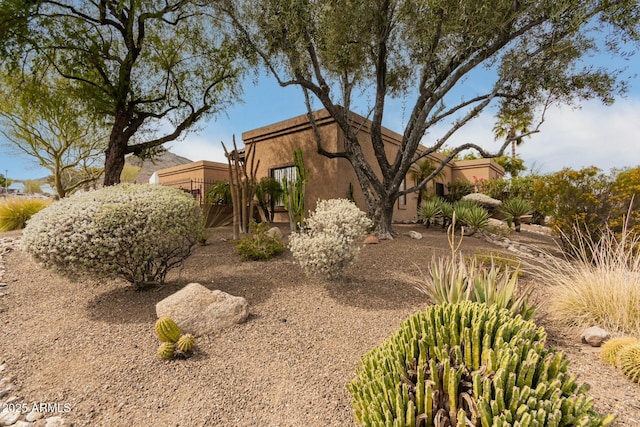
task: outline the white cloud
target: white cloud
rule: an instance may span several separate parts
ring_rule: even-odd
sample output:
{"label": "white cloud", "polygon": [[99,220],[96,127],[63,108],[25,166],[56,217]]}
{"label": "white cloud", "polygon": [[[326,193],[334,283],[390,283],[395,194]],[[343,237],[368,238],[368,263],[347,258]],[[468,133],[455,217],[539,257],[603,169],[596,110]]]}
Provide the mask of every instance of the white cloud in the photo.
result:
{"label": "white cloud", "polygon": [[[612,168],[632,167],[640,166],[640,98],[625,100],[619,100],[613,105],[608,107],[596,102],[583,103],[583,109],[573,109],[566,106],[550,108],[545,115],[545,120],[538,133],[526,138],[521,146],[517,147],[517,151],[528,167],[533,167],[543,173],[557,171],[565,167],[576,169],[595,165],[607,173]],[[500,143],[494,141],[492,130],[495,119],[492,115],[486,114],[460,129],[450,140],[447,145],[453,147],[469,142],[475,143],[487,149],[498,150]],[[448,128],[449,124],[444,124],[433,129],[425,141],[429,145],[429,139],[441,137]]]}

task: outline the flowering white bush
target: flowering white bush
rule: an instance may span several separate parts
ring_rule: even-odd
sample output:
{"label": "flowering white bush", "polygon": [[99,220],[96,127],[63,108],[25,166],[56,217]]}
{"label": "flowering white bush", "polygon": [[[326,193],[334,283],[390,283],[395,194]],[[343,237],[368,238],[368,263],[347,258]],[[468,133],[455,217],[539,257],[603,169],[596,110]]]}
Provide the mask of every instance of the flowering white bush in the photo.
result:
{"label": "flowering white bush", "polygon": [[197,202],[190,196],[182,191],[158,185],[141,185],[124,184],[84,193],[79,193],[55,203],[32,217],[23,233],[22,246],[35,260],[46,266],[71,277],[90,275],[94,277],[123,278],[138,288],[146,284],[163,283],[168,271],[183,264],[203,231],[202,212]]}
{"label": "flowering white bush", "polygon": [[345,267],[354,260],[360,249],[356,240],[364,236],[368,227],[372,225],[371,220],[359,209],[353,203],[346,199],[332,199],[318,202],[316,209],[307,220],[307,231],[291,234],[289,241],[289,246],[294,257],[304,270],[309,273],[320,274],[330,279],[334,279],[341,276]]}

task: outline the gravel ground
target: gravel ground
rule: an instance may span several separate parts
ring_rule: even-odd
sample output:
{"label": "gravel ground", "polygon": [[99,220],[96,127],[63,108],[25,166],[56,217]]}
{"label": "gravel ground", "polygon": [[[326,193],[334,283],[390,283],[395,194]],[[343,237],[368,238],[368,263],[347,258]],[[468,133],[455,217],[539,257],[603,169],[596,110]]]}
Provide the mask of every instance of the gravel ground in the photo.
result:
{"label": "gravel ground", "polygon": [[[419,275],[433,255],[449,253],[445,233],[418,226],[396,226],[401,233],[412,229],[422,232],[426,238],[416,241],[402,234],[394,240],[366,246],[343,280],[331,283],[305,276],[288,253],[269,262],[242,262],[227,239],[231,237],[229,227],[211,231],[208,245],[198,247],[181,272],[172,273],[165,287],[138,293],[124,282],[84,280],[72,283],[38,267],[24,254],[16,250],[5,257],[7,285],[0,312],[0,362],[4,359],[24,402],[70,403],[71,412],[59,414],[77,426],[300,426],[354,426],[346,384],[352,376],[361,356],[393,332],[404,319],[427,304],[423,295],[416,291],[406,277]],[[158,342],[153,330],[156,303],[192,281],[248,299],[251,313],[248,322],[198,340],[195,354],[187,360],[161,361],[155,354]],[[597,352],[581,344],[574,332],[541,320],[549,332],[551,344],[567,352],[579,381],[591,383],[597,410],[619,414],[618,425],[640,426],[640,387],[599,361]],[[468,253],[496,251],[496,247],[478,238],[465,238],[461,249]],[[548,246],[551,241],[542,234],[523,232],[516,239]]]}

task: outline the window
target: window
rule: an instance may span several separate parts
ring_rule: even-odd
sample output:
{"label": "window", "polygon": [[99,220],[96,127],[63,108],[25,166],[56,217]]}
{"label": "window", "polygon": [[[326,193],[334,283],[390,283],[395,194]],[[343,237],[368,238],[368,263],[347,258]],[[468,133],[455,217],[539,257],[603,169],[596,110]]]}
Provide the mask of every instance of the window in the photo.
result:
{"label": "window", "polygon": [[[292,183],[297,181],[297,175],[295,166],[288,166],[284,167],[271,169],[271,177],[273,178],[281,184],[285,177],[288,183]],[[282,197],[276,202],[276,206],[284,206]]]}
{"label": "window", "polygon": [[440,197],[444,197],[445,195],[445,191],[444,184],[442,183],[436,183],[436,195]]}
{"label": "window", "polygon": [[[398,199],[400,207],[401,206],[406,206],[407,202],[407,198],[406,194],[402,194],[404,195],[400,195]],[[399,190],[401,191],[405,191],[406,189],[406,178],[401,182]]]}

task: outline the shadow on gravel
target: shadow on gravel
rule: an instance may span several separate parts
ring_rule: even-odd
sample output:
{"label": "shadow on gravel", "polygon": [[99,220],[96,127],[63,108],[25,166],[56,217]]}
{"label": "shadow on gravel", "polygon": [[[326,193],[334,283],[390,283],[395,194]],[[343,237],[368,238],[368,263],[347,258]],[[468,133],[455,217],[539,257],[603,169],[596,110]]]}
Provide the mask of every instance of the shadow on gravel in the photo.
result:
{"label": "shadow on gravel", "polygon": [[347,277],[342,280],[334,282],[327,282],[326,288],[330,296],[338,302],[343,305],[367,309],[377,310],[382,309],[398,309],[415,307],[417,301],[424,300],[426,305],[426,299],[423,294],[417,291],[411,283],[405,281]]}

